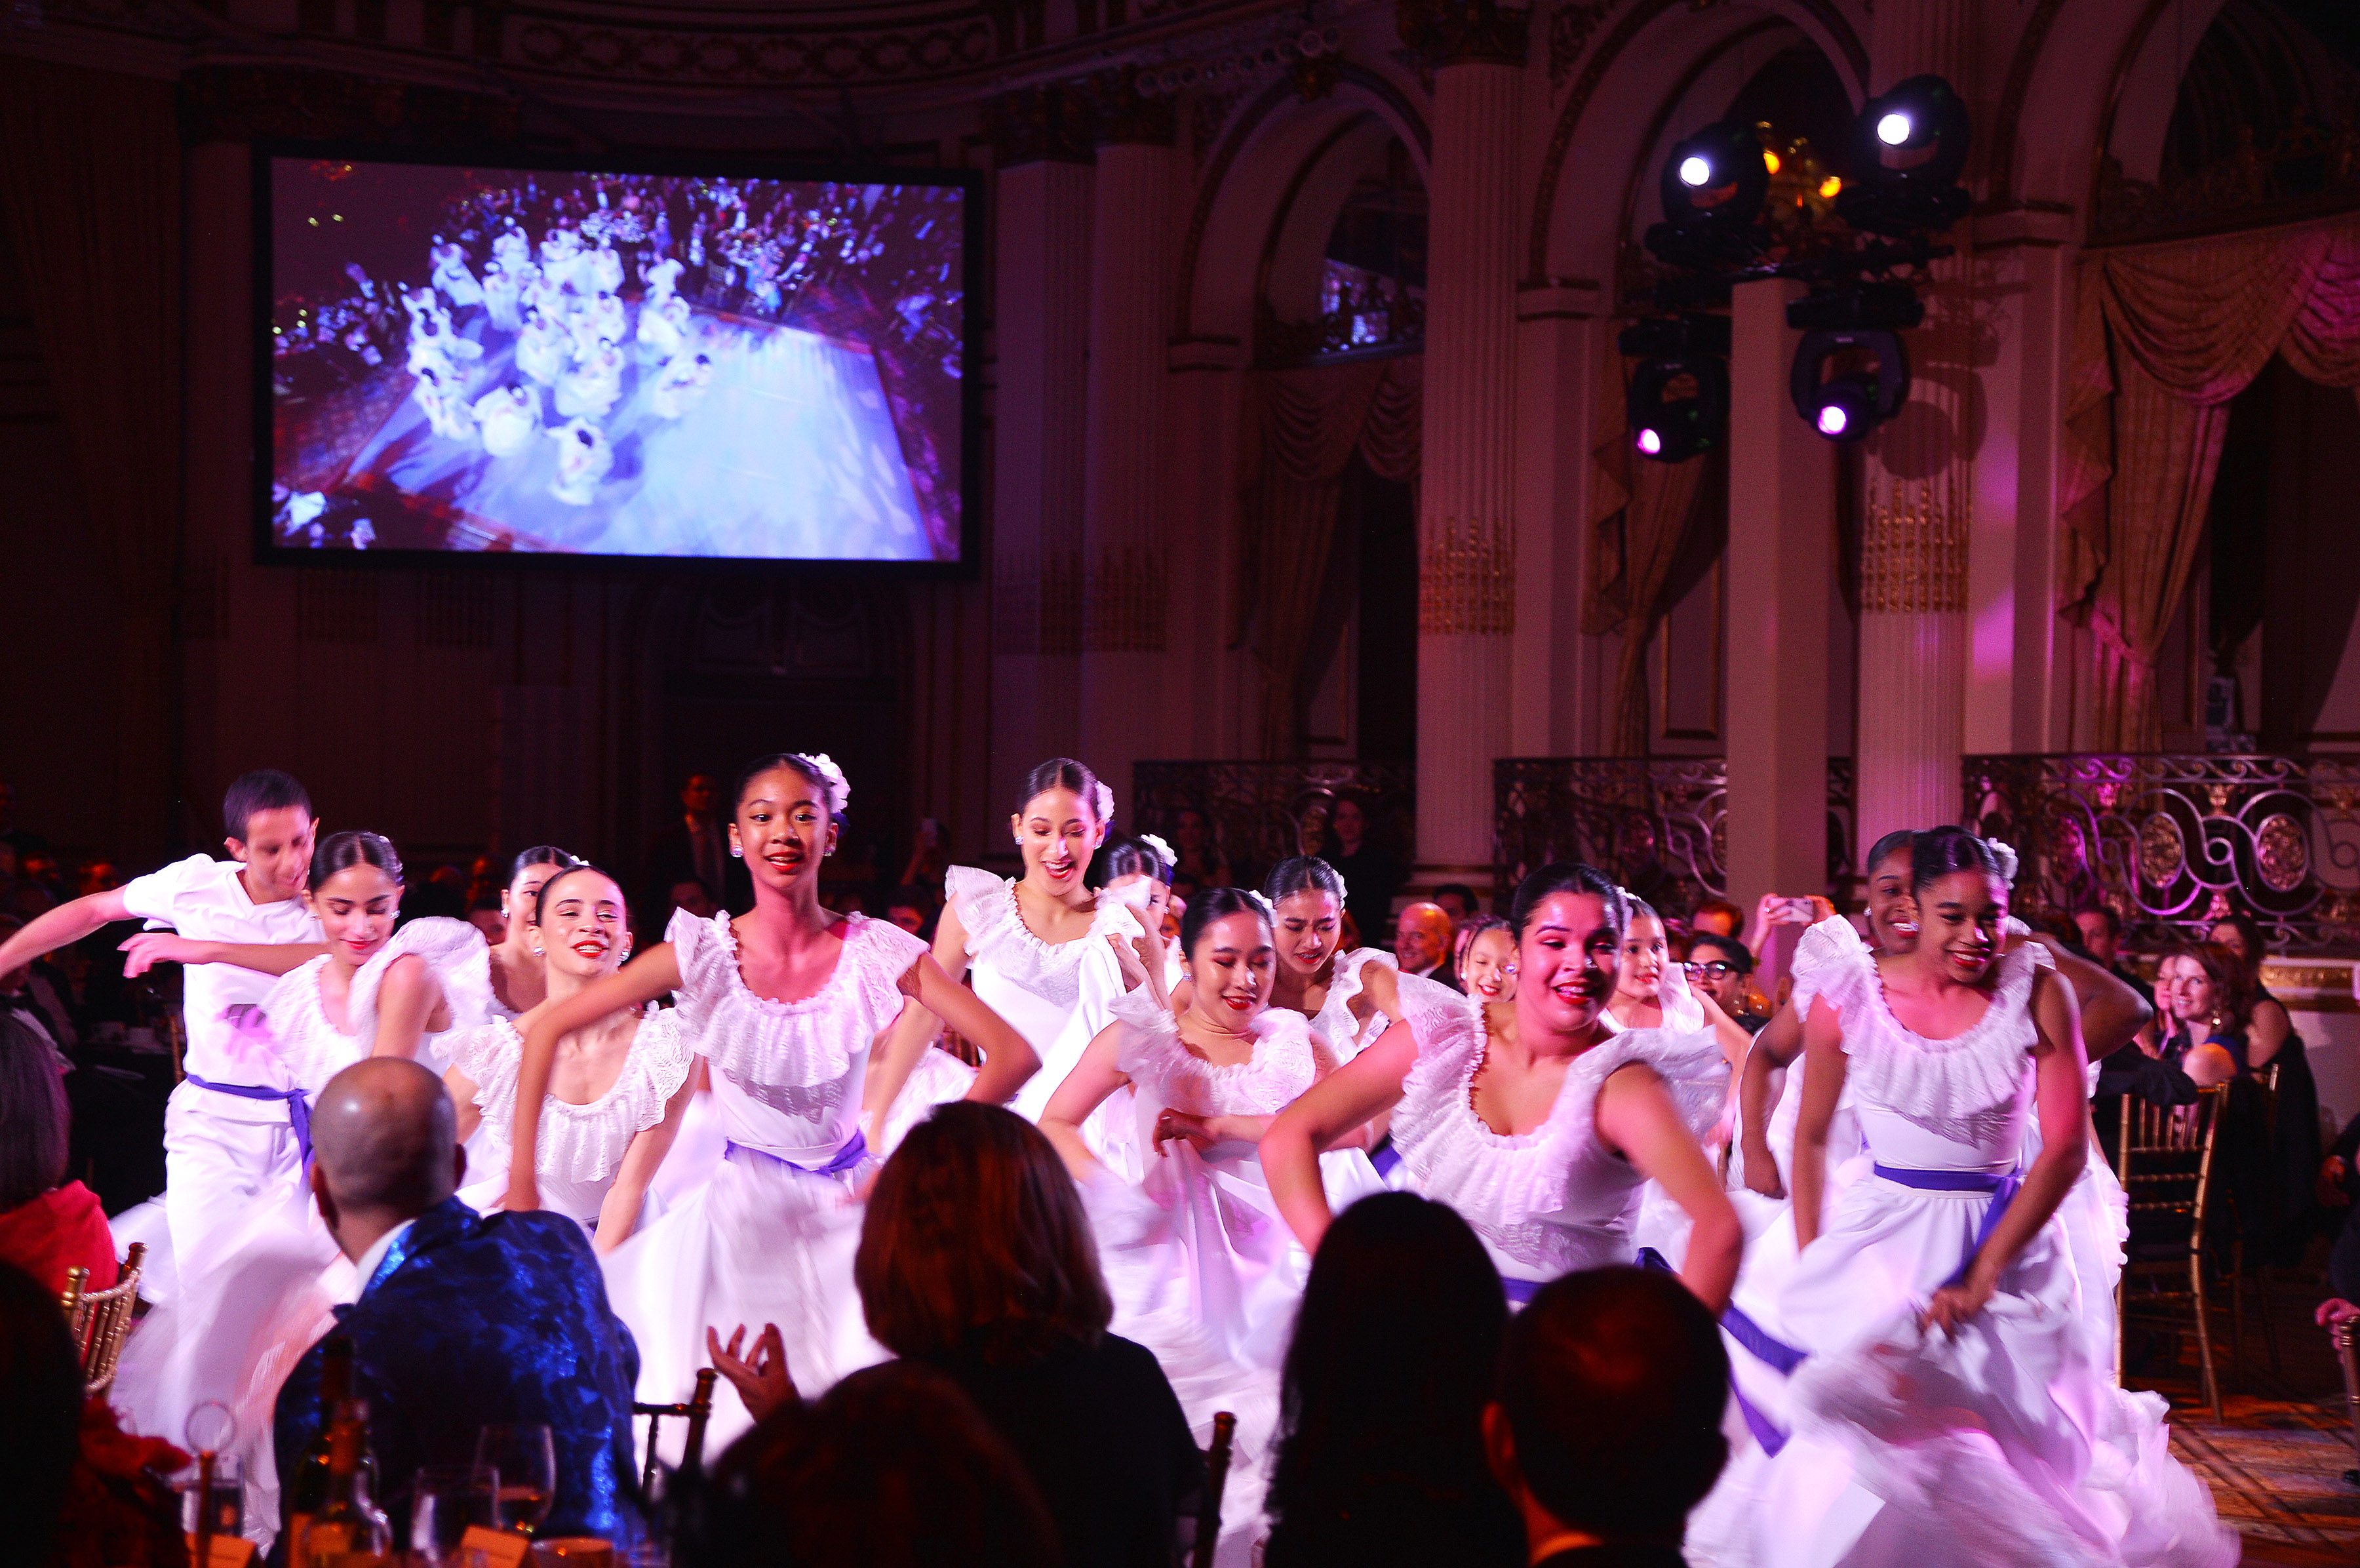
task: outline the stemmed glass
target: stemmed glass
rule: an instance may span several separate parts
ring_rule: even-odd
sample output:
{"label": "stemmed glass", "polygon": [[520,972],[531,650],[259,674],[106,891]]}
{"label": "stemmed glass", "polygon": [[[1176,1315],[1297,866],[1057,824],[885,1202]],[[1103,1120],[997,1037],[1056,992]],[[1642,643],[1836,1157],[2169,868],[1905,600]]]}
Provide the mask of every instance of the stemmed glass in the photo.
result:
{"label": "stemmed glass", "polygon": [[537,1533],[553,1508],[555,1466],[552,1430],[547,1424],[485,1425],[478,1435],[475,1465],[496,1471],[498,1527],[528,1535]]}
{"label": "stemmed glass", "polygon": [[489,1465],[424,1466],[417,1472],[411,1512],[411,1549],[428,1568],[463,1568],[462,1543],[469,1527],[498,1529],[499,1473]]}

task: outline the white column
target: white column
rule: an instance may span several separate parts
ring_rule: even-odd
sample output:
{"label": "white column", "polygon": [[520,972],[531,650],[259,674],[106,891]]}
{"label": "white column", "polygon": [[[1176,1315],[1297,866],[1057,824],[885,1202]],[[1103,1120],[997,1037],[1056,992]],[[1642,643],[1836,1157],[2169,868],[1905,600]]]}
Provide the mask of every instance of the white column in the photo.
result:
{"label": "white column", "polygon": [[1175,229],[1173,208],[1180,156],[1168,145],[1141,139],[1100,146],[1094,190],[1087,384],[1089,416],[1085,486],[1082,744],[1086,759],[1113,785],[1126,818],[1131,809],[1131,764],[1165,752],[1158,706],[1141,699],[1155,686],[1167,652],[1171,564],[1164,524],[1167,482],[1165,411]]}
{"label": "white column", "polygon": [[[1765,892],[1800,896],[1822,890],[1825,880],[1829,639],[1835,585],[1833,553],[1836,459],[1833,449],[1797,419],[1786,395],[1787,376],[1801,335],[1786,326],[1785,306],[1805,290],[1790,279],[1740,284],[1733,295],[1730,464],[1743,481],[1730,485],[1727,562],[1734,591],[1728,603],[1727,881],[1732,898],[1747,909]],[[1769,955],[1774,980],[1788,948]]]}
{"label": "white column", "polygon": [[1524,213],[1519,179],[1523,38],[1488,38],[1447,59],[1436,76],[1421,509],[1416,833],[1417,881],[1490,886],[1494,837],[1491,762],[1509,749],[1517,556],[1514,491],[1516,251]]}
{"label": "white column", "polygon": [[[1947,236],[1961,254],[1936,266],[1922,290],[1927,323],[1906,336],[1914,382],[1908,403],[1896,419],[1873,436],[1864,468],[1862,517],[1856,826],[1860,851],[1887,832],[1958,821],[1969,643],[1967,575],[1974,497],[1972,220],[1965,220]],[[1875,18],[1873,82],[1880,92],[1916,73],[1936,71],[1963,90],[1972,87],[1973,7],[1967,0],[1885,0]]]}
{"label": "white column", "polygon": [[1589,433],[1595,428],[1601,335],[1612,326],[1598,316],[1601,291],[1594,283],[1525,284],[1519,291],[1515,353],[1518,387],[1518,539],[1510,746],[1515,756],[1590,755],[1600,723],[1600,639],[1580,633],[1581,611],[1588,587],[1587,519],[1592,466]]}
{"label": "white column", "polygon": [[[993,644],[991,790],[995,797],[1012,797],[1023,772],[1043,757],[1079,750],[1077,688],[1082,627],[1082,567],[1092,168],[1053,156],[1038,158],[999,172],[995,253],[994,507],[992,519]],[[987,848],[1002,847],[987,833]]]}

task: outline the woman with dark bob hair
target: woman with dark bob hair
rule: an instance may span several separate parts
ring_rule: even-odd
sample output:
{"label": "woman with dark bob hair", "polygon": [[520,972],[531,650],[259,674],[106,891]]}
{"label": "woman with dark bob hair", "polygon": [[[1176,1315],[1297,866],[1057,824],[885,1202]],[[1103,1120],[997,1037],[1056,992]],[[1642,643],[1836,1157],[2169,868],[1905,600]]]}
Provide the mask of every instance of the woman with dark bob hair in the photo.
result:
{"label": "woman with dark bob hair", "polygon": [[[1067,1568],[1170,1568],[1181,1501],[1201,1485],[1202,1462],[1178,1403],[1155,1357],[1137,1344],[1105,1332],[1112,1311],[1090,1225],[1073,1182],[1047,1138],[1020,1116],[998,1106],[955,1101],[912,1127],[880,1172],[869,1201],[853,1269],[869,1332],[897,1356],[929,1365],[955,1382],[1015,1454],[1037,1486],[1062,1539]],[[770,1403],[794,1401],[772,1333],[766,1330],[750,1367],[716,1342],[715,1359],[759,1417]]]}
{"label": "woman with dark bob hair", "polygon": [[[1335,1218],[1311,1270],[1284,1369],[1283,1431],[1268,1505],[1275,1521],[1264,1552],[1268,1568],[1369,1568],[1439,1563],[1520,1568],[1527,1547],[1520,1516],[1486,1465],[1480,1422],[1507,1329],[1507,1307],[1497,1272],[1472,1228],[1449,1207],[1407,1193],[1389,1192],[1365,1197]],[[1377,1367],[1395,1367],[1396,1376],[1371,1377]]]}

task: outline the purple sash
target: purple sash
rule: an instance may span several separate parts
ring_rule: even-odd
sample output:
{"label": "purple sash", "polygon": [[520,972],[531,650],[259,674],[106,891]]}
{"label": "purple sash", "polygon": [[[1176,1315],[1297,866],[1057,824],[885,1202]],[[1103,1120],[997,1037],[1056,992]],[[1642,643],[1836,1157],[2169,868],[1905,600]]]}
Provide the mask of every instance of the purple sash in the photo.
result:
{"label": "purple sash", "polygon": [[311,1120],[307,1098],[300,1088],[279,1089],[253,1085],[213,1083],[191,1073],[184,1074],[185,1080],[209,1091],[257,1101],[283,1100],[288,1104],[290,1122],[298,1144],[302,1163],[307,1167],[311,1160]]}
{"label": "purple sash", "polygon": [[737,1160],[741,1155],[777,1164],[803,1174],[831,1177],[845,1174],[856,1169],[869,1153],[864,1132],[858,1130],[825,1164],[815,1167],[803,1165],[769,1152],[731,1140],[727,1143],[724,1159]]}

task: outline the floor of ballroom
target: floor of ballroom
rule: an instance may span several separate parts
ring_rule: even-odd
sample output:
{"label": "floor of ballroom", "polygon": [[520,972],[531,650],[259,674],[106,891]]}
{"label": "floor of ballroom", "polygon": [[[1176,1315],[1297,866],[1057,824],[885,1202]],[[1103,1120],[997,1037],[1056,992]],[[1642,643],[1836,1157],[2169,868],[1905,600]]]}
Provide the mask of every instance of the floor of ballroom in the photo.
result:
{"label": "floor of ballroom", "polygon": [[2273,1276],[2267,1287],[2279,1357],[2273,1371],[2260,1314],[2250,1296],[2242,1369],[2229,1360],[2232,1340],[2226,1310],[2215,1317],[2215,1353],[2224,1415],[2216,1424],[2202,1401],[2193,1335],[2181,1334],[2176,1347],[2156,1344],[2144,1362],[2139,1359],[2139,1329],[2134,1325],[2129,1388],[2154,1389],[2170,1399],[2172,1449],[2210,1485],[2222,1519],[2244,1534],[2245,1563],[2346,1568],[2360,1563],[2360,1487],[2344,1480],[2344,1472],[2359,1465],[2339,1370],[2326,1333],[2313,1325],[2311,1312],[2324,1292],[2315,1275],[2290,1269]]}

